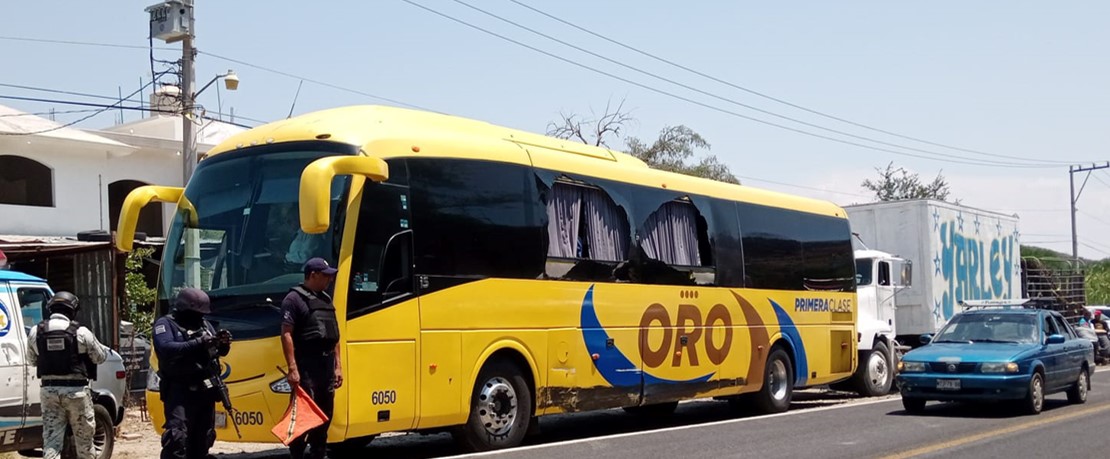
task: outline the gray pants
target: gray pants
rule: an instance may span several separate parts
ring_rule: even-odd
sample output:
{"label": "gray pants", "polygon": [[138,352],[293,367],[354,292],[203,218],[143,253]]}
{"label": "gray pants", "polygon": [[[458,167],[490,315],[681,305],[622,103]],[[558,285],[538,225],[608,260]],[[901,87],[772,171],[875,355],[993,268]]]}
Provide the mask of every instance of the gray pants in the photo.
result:
{"label": "gray pants", "polygon": [[44,459],[59,459],[63,447],[67,424],[72,428],[75,451],[79,459],[94,459],[93,440],[95,429],[95,421],[90,391],[87,387],[65,387],[47,386],[41,388],[41,399],[43,430],[43,443]]}

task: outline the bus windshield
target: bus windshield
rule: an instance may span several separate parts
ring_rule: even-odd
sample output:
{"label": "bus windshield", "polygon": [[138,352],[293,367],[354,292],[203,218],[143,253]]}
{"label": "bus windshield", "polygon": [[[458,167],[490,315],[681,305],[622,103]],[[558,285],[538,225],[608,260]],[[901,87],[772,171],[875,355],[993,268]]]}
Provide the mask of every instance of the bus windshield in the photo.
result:
{"label": "bus windshield", "polygon": [[320,256],[334,265],[337,258],[341,213],[337,203],[345,196],[349,177],[336,177],[331,189],[333,223],[327,233],[312,235],[300,231],[298,198],[301,173],[308,164],[321,157],[336,155],[335,151],[292,151],[268,146],[219,156],[201,163],[188,185],[171,227],[164,249],[159,296],[162,307],[168,307],[176,292],[185,287],[198,287],[208,292],[212,302],[213,313],[211,319],[232,332],[239,339],[277,335],[279,328],[279,306],[288,289],[303,281],[302,266],[307,259]]}

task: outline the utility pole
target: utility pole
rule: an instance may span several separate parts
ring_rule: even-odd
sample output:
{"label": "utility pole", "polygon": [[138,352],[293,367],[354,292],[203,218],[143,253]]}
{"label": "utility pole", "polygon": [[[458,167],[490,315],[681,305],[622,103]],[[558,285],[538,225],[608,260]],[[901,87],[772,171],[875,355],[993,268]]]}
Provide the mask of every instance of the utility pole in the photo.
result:
{"label": "utility pole", "polygon": [[[1079,198],[1089,178],[1092,171],[1106,168],[1110,168],[1110,161],[1100,165],[1094,164],[1090,166],[1069,166],[1070,196],[1071,229],[1072,233],[1073,260],[1078,267],[1079,256],[1078,258],[1078,244],[1076,220],[1077,204]],[[1078,172],[1087,172],[1077,194],[1075,187],[1074,175]]]}
{"label": "utility pole", "polygon": [[182,187],[187,184],[197,164],[197,157],[195,137],[195,126],[192,119],[196,96],[193,92],[193,87],[195,80],[195,70],[194,65],[196,53],[193,43],[195,36],[195,23],[193,11],[193,0],[183,0],[183,6],[188,23],[187,32],[182,41],[182,86],[181,90],[183,114],[182,118],[183,126],[182,136],[183,140],[183,174]]}

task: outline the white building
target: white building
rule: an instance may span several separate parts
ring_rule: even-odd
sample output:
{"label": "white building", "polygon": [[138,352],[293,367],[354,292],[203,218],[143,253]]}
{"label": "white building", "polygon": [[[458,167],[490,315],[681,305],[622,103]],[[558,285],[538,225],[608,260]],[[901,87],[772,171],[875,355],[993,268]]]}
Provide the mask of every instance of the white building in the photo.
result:
{"label": "white building", "polygon": [[[0,235],[76,236],[78,232],[97,230],[115,230],[122,201],[133,188],[148,184],[182,186],[182,123],[180,117],[159,115],[101,130],[87,130],[65,127],[58,123],[0,105]],[[197,127],[197,152],[202,155],[218,142],[244,129],[216,121],[206,121]],[[162,211],[151,207],[142,213],[137,231],[153,236],[163,236],[170,218],[169,205],[164,205]]]}

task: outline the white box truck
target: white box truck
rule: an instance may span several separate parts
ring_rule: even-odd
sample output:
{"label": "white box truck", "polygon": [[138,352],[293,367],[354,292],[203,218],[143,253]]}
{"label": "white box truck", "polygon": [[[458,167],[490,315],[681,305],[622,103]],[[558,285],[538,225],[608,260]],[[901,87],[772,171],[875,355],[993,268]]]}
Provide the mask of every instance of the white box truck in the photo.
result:
{"label": "white box truck", "polygon": [[[1017,217],[934,200],[909,200],[845,206],[852,229],[858,236],[859,249],[870,249],[881,253],[857,252],[857,266],[862,253],[871,258],[883,258],[881,252],[892,255],[891,269],[886,275],[880,270],[874,270],[872,282],[880,286],[884,283],[896,287],[884,293],[880,291],[870,299],[860,296],[859,311],[874,310],[874,314],[867,314],[890,324],[900,343],[914,347],[919,345],[919,335],[936,332],[951,317],[962,310],[961,300],[1012,299],[1021,298],[1021,263]],[[909,282],[899,281],[898,259],[908,260],[914,265]],[[871,346],[861,338],[861,352]],[[891,323],[889,307],[894,309]],[[899,284],[911,286],[899,289]]]}

